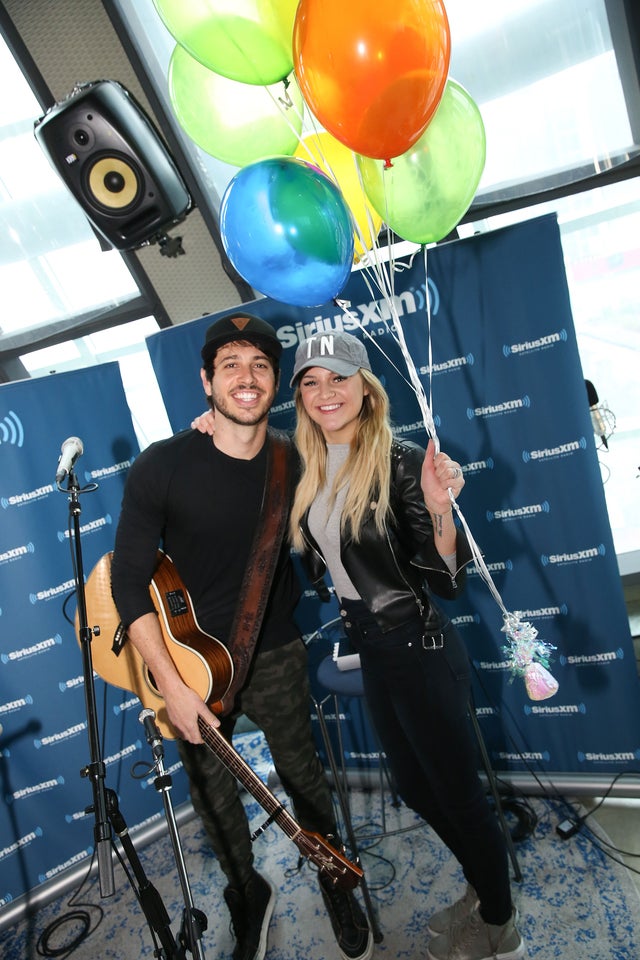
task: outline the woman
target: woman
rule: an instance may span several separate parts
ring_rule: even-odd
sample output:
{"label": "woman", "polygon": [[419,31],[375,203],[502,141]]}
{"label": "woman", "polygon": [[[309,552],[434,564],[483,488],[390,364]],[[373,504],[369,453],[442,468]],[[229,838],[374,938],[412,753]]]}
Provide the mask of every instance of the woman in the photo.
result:
{"label": "woman", "polygon": [[296,442],[303,467],[291,512],[291,538],[313,583],[321,590],[325,574],[331,575],[346,633],[360,657],[367,705],[403,800],[430,824],[460,862],[468,886],[463,898],[430,919],[428,957],[432,960],[514,960],[525,954],[511,901],[506,843],[495,814],[487,801],[477,770],[477,746],[468,718],[470,690],[469,660],[460,636],[432,600],[432,591],[452,600],[464,586],[466,564],[471,556],[466,539],[454,524],[450,492],[457,498],[465,482],[459,465],[429,442],[426,452],[414,444],[392,438],[388,399],[380,381],[373,375],[364,345],[351,334],[339,332],[314,336],[298,346],[292,379],[297,413]]}

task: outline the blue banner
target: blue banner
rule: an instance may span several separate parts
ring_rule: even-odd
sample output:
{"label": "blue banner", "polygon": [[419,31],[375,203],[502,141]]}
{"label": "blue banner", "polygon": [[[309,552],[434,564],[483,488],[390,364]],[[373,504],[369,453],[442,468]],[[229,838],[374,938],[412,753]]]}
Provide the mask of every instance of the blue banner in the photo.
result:
{"label": "blue banner", "polygon": [[[611,777],[635,770],[640,754],[640,690],[572,320],[557,222],[553,216],[430,249],[427,263],[418,255],[395,275],[396,306],[409,349],[429,393],[441,446],[462,463],[467,481],[459,503],[507,610],[520,612],[555,649],[551,670],[559,683],[557,695],[546,701],[531,701],[520,678],[512,680],[505,662],[501,611],[482,579],[471,569],[466,595],[446,608],[465,638],[473,664],[476,707],[495,770]],[[0,924],[23,896],[88,863],[95,845],[92,785],[82,773],[90,760],[85,677],[74,622],[76,606],[70,497],[53,482],[62,442],[73,435],[82,438],[85,451],[74,467],[81,487],[98,486],[80,495],[80,532],[85,579],[99,558],[112,548],[127,469],[139,450],[117,364],[107,364],[77,372],[0,386],[0,768],[3,802],[0,818]],[[426,434],[402,353],[389,330],[389,299],[373,296],[363,274],[355,271],[344,293],[351,317],[338,305],[304,310],[263,299],[242,306],[272,321],[283,344],[282,382],[271,420],[276,427],[294,424],[289,383],[296,345],[310,333],[344,327],[361,336],[363,326],[372,365],[389,390],[396,433],[425,445]],[[163,804],[143,766],[151,758],[138,717],[140,703],[134,695],[94,677],[108,786],[131,830],[163,821]],[[185,428],[206,406],[200,379],[199,353],[211,315],[160,332],[147,341],[173,431]],[[323,605],[307,587],[298,608],[298,622],[308,642],[313,690],[318,701],[328,696],[315,674],[335,642],[336,601]],[[358,696],[341,702],[343,745],[349,765],[365,768],[375,761],[376,744]],[[166,767],[174,782],[172,798],[176,805],[188,799],[188,785],[173,742],[166,740]]]}
{"label": "blue banner", "polygon": [[[91,762],[86,690],[82,653],[75,631],[76,595],[72,509],[77,510],[85,580],[100,556],[112,549],[126,471],[139,450],[117,363],[111,363],[76,372],[0,386],[0,741],[0,779],[3,801],[0,811],[0,919],[15,910],[22,896],[57,879],[83,860],[85,871],[94,848],[94,814],[84,812],[93,802],[92,782],[80,773]],[[140,706],[137,697],[93,678],[103,756],[106,766],[105,786],[114,792],[121,813],[131,826],[163,817],[163,805],[147,777],[131,778],[133,763],[151,758],[138,717]],[[75,436],[83,440],[84,452],[73,468],[80,488],[97,487],[80,493],[75,507],[64,480],[59,491],[54,478],[63,440]],[[186,779],[176,782],[176,803],[187,796]],[[176,763],[175,744],[167,744],[167,767]]]}
{"label": "blue banner", "polygon": [[[528,698],[522,678],[513,679],[505,664],[502,612],[487,586],[472,567],[467,593],[455,604],[444,604],[461,631],[473,660],[476,706],[492,762],[496,770],[608,775],[635,771],[640,757],[640,689],[575,335],[557,221],[553,215],[428,250],[427,272],[420,254],[395,275],[395,302],[410,353],[432,403],[440,445],[463,464],[466,484],[459,503],[507,611],[520,613],[554,649],[551,670],[561,686],[553,698],[539,702]],[[296,344],[308,334],[342,327],[365,337],[372,365],[389,390],[396,434],[426,445],[426,432],[400,349],[390,333],[391,313],[386,296],[373,301],[365,276],[355,271],[342,297],[349,303],[350,317],[339,307],[299,309],[263,299],[242,306],[274,323],[283,346],[282,382],[270,422],[285,429],[293,425],[293,407],[289,384]],[[147,343],[174,429],[184,428],[205,404],[197,372],[199,351],[212,316],[152,336]],[[306,590],[297,614],[304,633],[318,642],[318,629],[336,615],[336,608],[319,605],[312,591]],[[345,747],[349,762],[366,765],[375,746],[359,740]],[[312,649],[312,675],[332,647],[326,640]],[[429,378],[429,322],[433,355]]]}

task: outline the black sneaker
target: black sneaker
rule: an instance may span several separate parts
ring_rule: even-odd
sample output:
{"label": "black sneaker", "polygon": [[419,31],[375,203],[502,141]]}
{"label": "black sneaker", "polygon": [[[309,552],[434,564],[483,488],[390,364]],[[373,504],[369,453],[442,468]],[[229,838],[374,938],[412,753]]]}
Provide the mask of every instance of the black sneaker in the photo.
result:
{"label": "black sneaker", "polygon": [[351,891],[347,892],[341,890],[332,882],[330,877],[320,874],[320,884],[322,896],[326,907],[337,942],[343,960],[369,960],[373,951],[373,937],[364,914],[357,900]]}
{"label": "black sneaker", "polygon": [[275,901],[275,890],[266,879],[255,871],[241,890],[228,885],[224,892],[224,897],[231,915],[231,922],[237,943],[233,953],[233,960],[263,960],[266,952],[269,925]]}

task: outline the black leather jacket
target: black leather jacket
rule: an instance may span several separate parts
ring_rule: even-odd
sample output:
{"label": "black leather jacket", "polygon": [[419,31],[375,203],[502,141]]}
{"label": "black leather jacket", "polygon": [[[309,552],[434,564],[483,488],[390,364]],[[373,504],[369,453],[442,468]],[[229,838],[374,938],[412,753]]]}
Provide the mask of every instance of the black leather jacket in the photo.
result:
{"label": "black leather jacket", "polygon": [[[441,613],[432,604],[431,591],[446,599],[455,599],[463,589],[466,579],[465,565],[473,558],[465,534],[460,528],[457,534],[457,571],[453,577],[435,548],[431,518],[425,506],[420,481],[424,450],[413,442],[393,440],[391,452],[391,506],[393,517],[388,521],[385,535],[381,536],[376,529],[373,512],[365,517],[359,542],[346,535],[341,544],[342,563],[357,591],[384,631],[394,628],[419,615],[428,627],[437,629],[441,622]],[[327,569],[324,559],[308,528],[308,515],[301,522],[301,529],[307,548],[301,559],[306,572],[322,599],[328,599],[329,595],[324,579]]]}

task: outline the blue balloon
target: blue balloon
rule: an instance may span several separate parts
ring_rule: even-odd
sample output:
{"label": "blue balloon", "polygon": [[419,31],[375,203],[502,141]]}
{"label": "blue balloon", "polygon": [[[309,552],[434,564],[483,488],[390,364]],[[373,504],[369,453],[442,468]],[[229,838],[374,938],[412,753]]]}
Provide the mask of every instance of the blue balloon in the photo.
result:
{"label": "blue balloon", "polygon": [[318,168],[298,158],[278,157],[258,161],[241,168],[228,185],[221,202],[220,227],[224,248],[235,269],[252,287],[266,296],[294,306],[319,306],[335,298],[346,284],[352,267],[354,248],[354,228],[350,211],[338,187]]}

